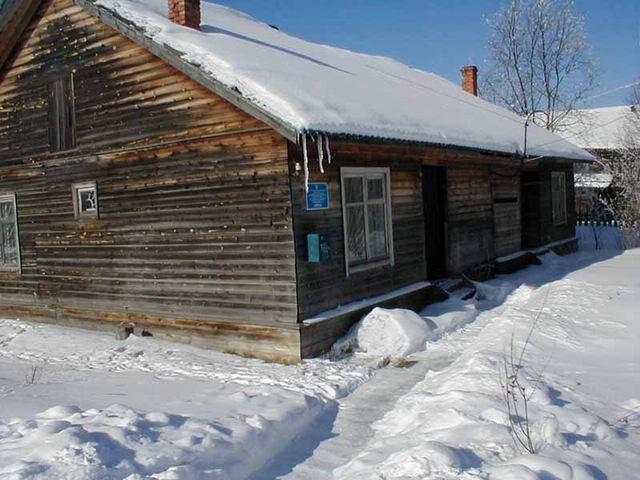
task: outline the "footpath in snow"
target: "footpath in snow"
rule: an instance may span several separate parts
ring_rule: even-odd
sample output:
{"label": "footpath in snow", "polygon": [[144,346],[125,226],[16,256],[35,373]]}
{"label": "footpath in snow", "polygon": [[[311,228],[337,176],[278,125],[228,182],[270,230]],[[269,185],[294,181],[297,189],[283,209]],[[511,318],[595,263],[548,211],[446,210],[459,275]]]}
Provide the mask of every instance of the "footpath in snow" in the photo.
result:
{"label": "footpath in snow", "polygon": [[[563,480],[606,480],[639,478],[640,465],[640,249],[613,257],[613,252],[562,257],[546,255],[543,265],[478,286],[477,317],[468,326],[426,346],[426,350],[408,358],[419,363],[441,365],[444,358],[450,358],[449,366],[432,369],[378,421],[374,422],[371,437],[352,459],[331,472],[336,479],[432,479]],[[505,383],[501,372],[512,342],[516,352],[520,353],[531,331],[530,343],[522,359],[522,375],[528,399],[529,422],[535,454],[531,455],[514,445],[502,387]],[[430,316],[429,307],[422,315]]]}
{"label": "footpath in snow", "polygon": [[[455,299],[428,307],[419,317],[408,312],[379,311],[335,348],[356,351],[337,360],[312,360],[297,366],[276,365],[144,338],[118,341],[106,334],[6,320],[0,322],[0,479],[218,479],[249,480],[380,479],[614,480],[636,478],[640,466],[640,250],[622,253],[602,252],[559,257],[549,254],[543,258],[544,264],[479,285],[477,297],[466,302]],[[515,447],[501,387],[504,356],[511,343],[520,352],[530,331],[530,341],[522,361],[522,382],[527,388],[533,456]],[[395,342],[366,343],[381,328]]]}
{"label": "footpath in snow", "polygon": [[0,322],[0,479],[243,479],[260,468],[297,436],[302,434],[317,417],[336,410],[336,402],[366,380],[373,370],[365,364],[351,361],[333,362],[318,360],[295,366],[284,366],[133,336],[121,342],[107,334],[6,320]]}

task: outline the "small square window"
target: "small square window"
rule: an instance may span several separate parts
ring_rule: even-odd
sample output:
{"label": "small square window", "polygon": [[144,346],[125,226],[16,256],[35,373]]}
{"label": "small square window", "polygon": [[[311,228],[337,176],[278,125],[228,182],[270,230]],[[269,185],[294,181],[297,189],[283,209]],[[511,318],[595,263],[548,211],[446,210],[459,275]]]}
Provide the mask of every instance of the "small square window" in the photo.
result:
{"label": "small square window", "polygon": [[98,202],[98,192],[96,182],[86,182],[88,183],[74,184],[73,187],[73,197],[74,209],[76,218],[88,217],[97,218],[99,209]]}

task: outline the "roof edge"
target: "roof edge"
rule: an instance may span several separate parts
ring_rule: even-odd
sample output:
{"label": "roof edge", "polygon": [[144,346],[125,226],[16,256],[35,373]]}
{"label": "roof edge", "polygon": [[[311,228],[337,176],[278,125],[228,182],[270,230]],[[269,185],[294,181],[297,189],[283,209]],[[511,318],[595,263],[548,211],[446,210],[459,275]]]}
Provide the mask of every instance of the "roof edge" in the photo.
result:
{"label": "roof edge", "polygon": [[[460,145],[385,137],[330,132],[319,130],[300,130],[272,114],[242,95],[238,90],[226,85],[207,74],[194,65],[182,58],[183,53],[168,46],[155,41],[132,23],[111,10],[96,5],[94,0],[73,0],[76,4],[101,21],[204,87],[253,117],[262,121],[292,143],[299,144],[301,135],[321,133],[337,140],[418,145],[425,145],[471,151],[502,157],[514,157],[516,153]],[[4,65],[43,1],[41,0],[9,0],[0,8],[0,12],[8,13],[3,22],[0,16],[0,36],[12,17],[22,5],[24,11],[17,29],[10,37],[8,46],[0,49],[0,70]],[[546,160],[562,160],[576,162],[593,163],[594,159],[548,156],[537,157],[531,154],[527,159]]]}
{"label": "roof edge", "polygon": [[182,53],[167,46],[159,44],[145,34],[130,22],[116,13],[104,8],[95,5],[93,0],[74,0],[74,2],[98,19],[125,36],[182,73],[253,117],[264,122],[275,130],[285,138],[297,144],[299,136],[296,128],[282,121],[244,97],[241,93],[209,76],[181,57]]}
{"label": "roof edge", "polygon": [[[312,136],[320,134],[328,137],[333,141],[356,141],[369,143],[390,144],[388,143],[416,146],[428,146],[475,152],[498,157],[508,157],[522,159],[526,161],[566,161],[576,163],[592,163],[596,162],[595,157],[590,159],[548,155],[544,156],[536,155],[528,155],[525,157],[515,152],[509,152],[462,145],[413,140],[402,139],[390,137],[383,137],[331,132],[310,129],[301,132],[301,135],[308,135]],[[580,149],[592,156],[584,149]]]}
{"label": "roof edge", "polygon": [[[43,0],[8,0],[0,8],[0,40],[5,40],[0,43],[0,71],[4,67],[6,63],[10,58],[15,47],[23,36],[25,31]],[[14,21],[14,28],[10,27]]]}

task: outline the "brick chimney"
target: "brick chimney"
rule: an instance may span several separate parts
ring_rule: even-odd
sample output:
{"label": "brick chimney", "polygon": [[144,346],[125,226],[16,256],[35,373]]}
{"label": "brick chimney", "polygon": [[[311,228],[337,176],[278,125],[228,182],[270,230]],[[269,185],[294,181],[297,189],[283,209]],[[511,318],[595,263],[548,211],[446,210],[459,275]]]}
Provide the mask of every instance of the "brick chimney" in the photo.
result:
{"label": "brick chimney", "polygon": [[175,23],[198,30],[200,30],[201,17],[200,4],[200,0],[168,0],[169,12],[169,19]]}
{"label": "brick chimney", "polygon": [[472,66],[466,66],[461,69],[462,77],[462,89],[466,92],[476,96],[478,95],[477,75],[478,69],[476,66],[470,65]]}

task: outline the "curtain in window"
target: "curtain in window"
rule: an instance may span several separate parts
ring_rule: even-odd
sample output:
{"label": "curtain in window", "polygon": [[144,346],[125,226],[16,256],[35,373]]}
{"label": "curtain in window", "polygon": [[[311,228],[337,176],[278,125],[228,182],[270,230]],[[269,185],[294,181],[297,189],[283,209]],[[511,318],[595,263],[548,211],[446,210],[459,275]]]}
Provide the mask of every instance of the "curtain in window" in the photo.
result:
{"label": "curtain in window", "polygon": [[366,260],[366,241],[365,214],[363,182],[361,177],[351,177],[345,179],[345,198],[347,206],[346,211],[347,233],[349,256],[352,262],[357,262]]}

